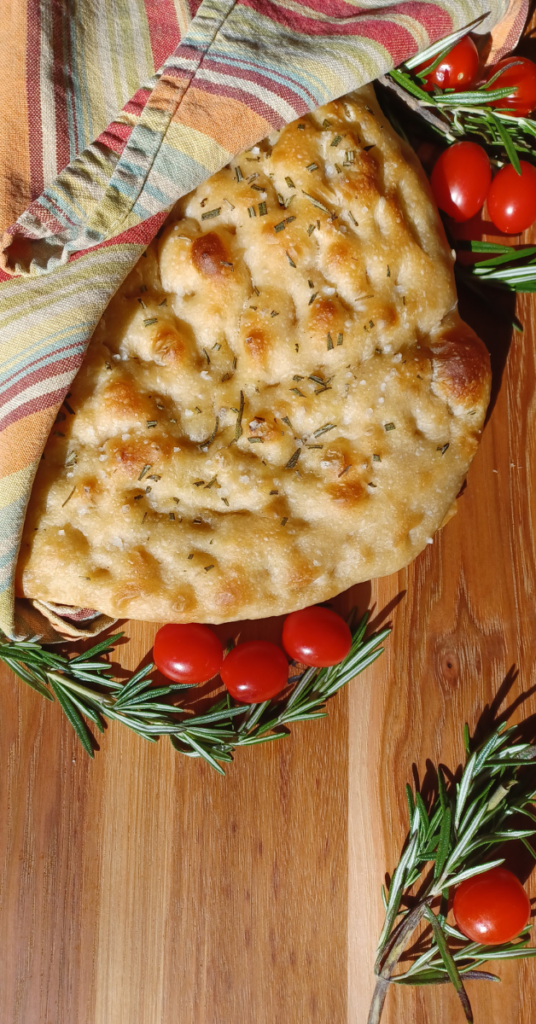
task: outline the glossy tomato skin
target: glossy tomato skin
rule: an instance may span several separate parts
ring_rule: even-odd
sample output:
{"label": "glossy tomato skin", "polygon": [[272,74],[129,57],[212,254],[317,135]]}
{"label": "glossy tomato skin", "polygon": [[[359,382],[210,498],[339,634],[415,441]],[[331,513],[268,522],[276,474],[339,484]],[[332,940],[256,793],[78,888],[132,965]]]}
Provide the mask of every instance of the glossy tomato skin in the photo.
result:
{"label": "glossy tomato skin", "polygon": [[307,666],[326,667],[340,663],[350,651],[352,639],[349,627],[337,614],[327,608],[314,606],[289,614],[284,621],[282,643],[288,655]]}
{"label": "glossy tomato skin", "polygon": [[520,161],[521,173],[519,176],[511,164],[505,166],[498,171],[491,185],[488,196],[488,213],[495,226],[500,230],[508,234],[517,234],[531,226],[536,219],[536,169],[530,164],[525,161]]}
{"label": "glossy tomato skin", "polygon": [[219,672],[223,661],[223,648],[221,642],[209,627],[201,624],[168,624],[159,629],[155,638],[153,650],[153,657],[159,671],[168,678],[180,683],[195,684],[206,682]]}
{"label": "glossy tomato skin", "polygon": [[430,180],[432,191],[438,207],[459,223],[469,219],[477,213],[485,201],[491,183],[491,171],[489,159],[484,149],[475,143],[463,141],[452,145],[440,155],[434,166]]}
{"label": "glossy tomato skin", "polygon": [[490,78],[503,68],[507,68],[503,72],[489,88],[494,89],[512,87],[512,94],[494,101],[489,105],[499,108],[506,108],[511,114],[519,116],[528,116],[536,106],[536,65],[526,58],[513,55],[498,62],[491,71]]}
{"label": "glossy tomato skin", "polygon": [[[451,88],[458,92],[469,88],[477,76],[479,57],[477,49],[473,41],[469,36],[465,36],[459,41],[422,83],[422,88],[428,92],[432,92],[434,84],[442,89]],[[433,63],[433,60],[418,66],[415,70],[419,72],[425,71],[427,66]]]}
{"label": "glossy tomato skin", "polygon": [[225,657],[220,674],[229,693],[238,701],[246,703],[259,703],[272,698],[282,691],[287,684],[288,676],[288,662],[282,650],[274,644],[267,641],[250,641],[238,645]]}
{"label": "glossy tomato skin", "polygon": [[473,877],[461,883],[456,890],[453,903],[453,910],[457,926],[470,940],[486,945],[494,945],[510,941],[520,933],[530,918],[531,906],[526,892],[516,876],[503,867],[496,867],[482,874]]}

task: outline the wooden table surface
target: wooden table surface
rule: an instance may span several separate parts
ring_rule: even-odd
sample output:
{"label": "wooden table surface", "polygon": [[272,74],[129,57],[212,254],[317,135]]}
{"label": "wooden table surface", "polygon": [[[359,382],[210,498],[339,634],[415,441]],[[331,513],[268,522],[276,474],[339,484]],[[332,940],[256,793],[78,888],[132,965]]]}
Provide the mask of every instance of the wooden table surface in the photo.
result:
{"label": "wooden table surface", "polygon": [[[536,498],[535,301],[523,296],[516,307],[526,330],[511,337],[508,325],[471,299],[463,308],[493,352],[494,406],[455,517],[408,570],[358,587],[338,600],[338,608],[371,607],[374,624],[393,624],[384,656],[330,703],[328,719],[295,726],[288,740],[240,751],[224,779],[203,763],[177,755],[166,740],[152,746],[113,723],[91,763],[60,712],[3,669],[0,726],[0,865],[0,1021],[11,1024],[366,1024],[375,947],[383,916],[379,890],[386,871],[393,871],[407,828],[404,782],[423,778],[429,759],[455,767],[463,760],[462,723],[483,728],[499,715],[513,722],[536,713]],[[536,1018],[536,962],[524,961],[496,967],[503,984],[467,983],[478,1024],[527,1024]],[[456,1024],[462,1017],[451,987],[412,990],[393,987],[385,1005],[384,1024]],[[150,650],[156,627],[132,622],[119,660],[133,669]],[[282,623],[244,624],[242,636],[278,637]],[[523,881],[532,867],[521,857],[516,866]],[[528,881],[529,892],[536,897],[536,876]]]}

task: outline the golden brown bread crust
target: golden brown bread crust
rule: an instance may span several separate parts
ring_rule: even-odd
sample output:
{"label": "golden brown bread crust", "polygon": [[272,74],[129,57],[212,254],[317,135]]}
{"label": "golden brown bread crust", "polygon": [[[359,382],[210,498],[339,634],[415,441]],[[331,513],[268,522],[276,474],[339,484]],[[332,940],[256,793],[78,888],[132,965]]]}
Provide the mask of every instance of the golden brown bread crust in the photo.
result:
{"label": "golden brown bread crust", "polygon": [[487,349],[472,329],[461,320],[455,309],[445,316],[438,328],[431,336],[431,345],[434,386],[436,392],[441,394],[458,415],[465,413],[474,415],[475,411],[487,405],[489,394],[490,361]]}
{"label": "golden brown bread crust", "polygon": [[143,257],[103,315],[66,406],[49,439],[32,494],[19,561],[17,592],[36,598],[98,608],[110,614],[159,621],[218,621],[275,614],[327,599],[355,582],[402,568],[427,544],[448,515],[477,445],[489,397],[489,360],[483,344],[458,317],[450,251],[419,164],[383,118],[370,86],[297,121],[244,154],[179,203],[162,234]]}

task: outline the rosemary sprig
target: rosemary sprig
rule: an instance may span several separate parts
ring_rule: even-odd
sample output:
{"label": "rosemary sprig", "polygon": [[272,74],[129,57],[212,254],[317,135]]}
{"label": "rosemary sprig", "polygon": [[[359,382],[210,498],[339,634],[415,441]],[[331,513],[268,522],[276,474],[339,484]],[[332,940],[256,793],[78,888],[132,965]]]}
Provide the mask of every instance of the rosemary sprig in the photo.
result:
{"label": "rosemary sprig", "polygon": [[153,688],[148,677],[154,666],[150,665],[133,674],[125,684],[110,678],[112,666],[100,657],[108,654],[123,634],[119,633],[100,642],[86,652],[70,659],[63,655],[47,650],[37,642],[16,642],[6,639],[0,645],[0,660],[9,666],[15,674],[44,697],[50,700],[57,699],[88,754],[94,756],[92,737],[83,718],[87,718],[103,733],[105,718],[121,721],[143,738],[154,741],[162,734],[174,731],[176,724],[170,715],[174,707],[160,702],[159,698],[186,687],[182,683]]}
{"label": "rosemary sprig", "polygon": [[[494,856],[495,848],[510,840],[520,840],[536,860],[536,855],[527,838],[536,834],[536,819],[529,809],[536,796],[536,745],[516,740],[517,727],[499,727],[478,747],[472,750],[467,725],[465,731],[466,763],[459,782],[447,781],[442,767],[436,769],[437,796],[426,805],[421,794],[406,787],[410,829],[400,861],[392,876],[388,895],[382,890],[386,916],[378,947],[375,971],[378,978],[367,1024],[379,1024],[389,984],[428,985],[452,982],[459,996],[466,1021],[474,1021],[463,978],[499,981],[496,976],[479,969],[486,961],[536,956],[536,947],[526,948],[530,938],[530,924],[515,941],[492,947],[474,943],[447,922],[449,892],[462,881],[503,863],[503,857]],[[423,918],[432,926],[429,942],[403,973],[393,974],[415,929]],[[530,828],[519,828],[512,819],[529,818]],[[419,896],[411,897],[410,891],[419,882]]]}
{"label": "rosemary sprig", "polygon": [[[447,146],[462,138],[477,142],[486,149],[493,165],[498,168],[509,162],[521,174],[520,159],[536,164],[536,121],[531,118],[515,116],[508,108],[491,108],[490,104],[511,93],[512,89],[501,88],[501,68],[492,78],[473,89],[459,92],[450,89],[442,90],[435,86],[432,93],[425,92],[422,87],[424,77],[458,41],[480,22],[481,17],[463,29],[451,34],[380,79],[380,83],[386,88],[381,102],[394,127],[410,143],[416,116],[422,138],[422,130],[431,131],[437,141]],[[486,295],[486,289],[493,285],[514,292],[536,292],[536,261],[532,259],[533,253],[504,246],[501,270],[493,268],[489,261],[479,261],[471,266],[456,268],[458,275],[476,292]],[[400,112],[389,102],[389,92],[394,93],[404,104],[408,116],[401,118]],[[418,66],[435,58],[425,71],[417,71]],[[512,322],[517,331],[522,328],[515,317]],[[491,251],[477,248],[479,243],[474,243],[473,252]]]}
{"label": "rosemary sprig", "polygon": [[[461,137],[480,136],[477,141],[491,149],[490,155],[499,166],[505,158],[511,161],[519,173],[519,153],[532,159],[536,156],[534,140],[536,136],[536,123],[530,118],[514,116],[507,108],[490,109],[490,104],[508,95],[513,89],[501,87],[500,79],[504,69],[500,69],[494,76],[473,89],[457,92],[450,88],[443,90],[435,85],[432,92],[426,92],[422,87],[423,80],[429,74],[456,43],[483,20],[482,15],[464,28],[452,33],[409,60],[380,80],[385,85],[392,87],[414,112],[420,114],[435,134],[443,137],[443,141],[450,143]],[[436,58],[422,71],[417,70],[423,63],[427,63],[431,58]]]}
{"label": "rosemary sprig", "polygon": [[469,271],[473,278],[484,284],[489,284],[507,291],[532,293],[536,291],[536,246],[527,245],[516,248],[512,246],[474,240],[467,243],[460,243],[459,248],[468,249],[474,252],[486,254],[488,258],[475,263],[473,267],[462,267],[462,276],[465,280],[465,272]]}
{"label": "rosemary sprig", "polygon": [[0,659],[22,680],[48,700],[57,700],[89,756],[94,757],[94,742],[86,718],[102,733],[106,719],[119,721],[145,739],[154,742],[162,735],[168,735],[175,749],[189,757],[201,757],[223,775],[222,762],[231,762],[234,749],[275,740],[288,735],[288,726],[296,722],[326,717],[325,702],[383,652],[381,644],[391,630],[385,629],[365,639],[368,616],[366,612],[354,633],[350,652],[339,665],[321,669],[311,668],[291,680],[283,698],[250,705],[236,704],[227,693],[219,698],[205,713],[197,715],[188,709],[170,702],[171,695],[178,691],[191,689],[190,685],[173,683],[162,687],[154,687],[149,677],[155,666],[151,664],[138,670],[125,683],[111,678],[112,666],[102,658],[109,654],[123,634],[119,633],[100,642],[87,651],[73,658],[47,650],[41,644],[32,641],[22,642],[5,639],[0,643]]}
{"label": "rosemary sprig", "polygon": [[468,137],[482,145],[489,151],[490,158],[498,167],[509,160],[520,174],[519,157],[534,161],[536,157],[536,124],[531,118],[512,115],[507,109],[490,108],[490,104],[512,92],[511,88],[490,89],[485,82],[474,90],[462,92],[437,91],[429,94],[423,90],[418,80],[405,65],[390,72],[388,79],[382,79],[383,83],[394,82],[399,88],[396,92],[400,97],[403,90],[417,101],[409,105],[414,112],[424,115],[427,126],[447,144]]}

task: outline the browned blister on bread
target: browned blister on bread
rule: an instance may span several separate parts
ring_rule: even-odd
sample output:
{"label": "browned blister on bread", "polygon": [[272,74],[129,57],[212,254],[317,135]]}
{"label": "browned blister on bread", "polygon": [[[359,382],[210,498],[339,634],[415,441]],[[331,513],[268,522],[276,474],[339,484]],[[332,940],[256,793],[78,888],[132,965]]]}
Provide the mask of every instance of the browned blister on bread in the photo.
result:
{"label": "browned blister on bread", "polygon": [[460,319],[457,309],[447,314],[437,329],[431,334],[432,343],[434,382],[436,388],[459,414],[464,412],[473,414],[487,404],[489,398],[490,370],[489,354],[484,344],[471,328]]}
{"label": "browned blister on bread", "polygon": [[159,621],[217,621],[277,614],[327,599],[356,582],[398,570],[418,554],[449,515],[480,437],[489,396],[489,360],[483,344],[458,317],[450,251],[420,166],[380,112],[370,86],[298,120],[242,155],[178,203],[165,227],[109,305],[98,326],[68,400],[50,436],[32,493],[18,566],[17,592],[34,598],[96,608],[110,614]]}

